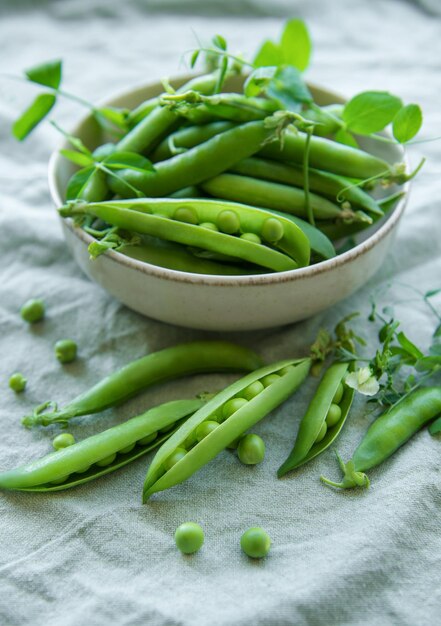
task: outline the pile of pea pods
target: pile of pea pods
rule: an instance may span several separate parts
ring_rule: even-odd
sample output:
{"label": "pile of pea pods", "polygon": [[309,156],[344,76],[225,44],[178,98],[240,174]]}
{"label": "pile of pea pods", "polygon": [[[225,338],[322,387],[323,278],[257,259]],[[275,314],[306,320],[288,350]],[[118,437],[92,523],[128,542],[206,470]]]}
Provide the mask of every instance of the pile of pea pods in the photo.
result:
{"label": "pile of pea pods", "polygon": [[[256,465],[265,459],[265,445],[261,437],[251,432],[253,426],[293,395],[309,375],[314,363],[311,356],[285,360],[265,365],[256,353],[239,345],[223,341],[197,341],[164,349],[131,362],[103,379],[61,408],[52,402],[45,402],[21,420],[27,428],[55,426],[66,427],[71,420],[115,407],[151,386],[185,376],[211,372],[247,372],[242,377],[217,393],[201,393],[198,397],[171,401],[155,407],[118,425],[78,442],[67,432],[62,432],[53,439],[53,451],[45,456],[15,469],[0,473],[0,489],[36,492],[54,492],[81,485],[121,468],[158,447],[148,469],[142,491],[143,503],[156,493],[176,486],[194,474],[226,449],[236,450],[239,461],[246,465]],[[372,423],[349,463],[339,460],[344,477],[340,484],[322,477],[324,483],[337,488],[369,487],[369,480],[364,472],[380,464],[391,455],[425,424],[433,422],[431,433],[439,432],[441,419],[432,421],[441,414],[441,387],[426,387],[409,394]],[[278,471],[279,478],[314,459],[336,441],[350,414],[354,393],[345,380],[351,364],[334,361],[325,369],[305,414],[300,423],[292,451]],[[18,393],[24,389],[10,385]]]}
{"label": "pile of pea pods", "polygon": [[[339,126],[335,106],[332,114],[316,106],[299,114],[280,109],[281,103],[267,95],[250,97],[236,93],[219,93],[219,69],[194,78],[170,95],[166,93],[143,103],[127,115],[127,130],[117,142],[104,144],[95,149],[96,168],[91,175],[91,167],[75,172],[66,190],[66,203],[59,211],[64,218],[75,218],[75,223],[95,238],[89,249],[93,258],[112,249],[140,260],[171,269],[194,273],[232,275],[283,272],[303,267],[337,255],[334,242],[355,234],[381,219],[401,195],[396,193],[379,201],[362,188],[362,181],[375,179],[379,183],[403,183],[407,178],[403,170],[361,149],[339,143],[331,138]],[[306,132],[299,118],[308,120],[313,134]]]}

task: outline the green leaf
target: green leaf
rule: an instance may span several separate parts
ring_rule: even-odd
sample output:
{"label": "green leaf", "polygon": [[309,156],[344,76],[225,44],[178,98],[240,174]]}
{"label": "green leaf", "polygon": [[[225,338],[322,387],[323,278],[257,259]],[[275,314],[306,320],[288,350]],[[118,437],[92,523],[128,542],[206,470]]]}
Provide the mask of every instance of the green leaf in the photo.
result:
{"label": "green leaf", "polygon": [[277,44],[269,40],[265,40],[257,53],[253,62],[253,66],[257,68],[265,66],[280,66],[283,62],[283,57],[281,47]]}
{"label": "green leaf", "polygon": [[441,338],[441,324],[439,324],[435,331],[433,335],[434,338]]}
{"label": "green leaf", "polygon": [[397,97],[387,92],[377,91],[366,91],[355,96],[344,106],[342,117],[344,122],[346,123],[347,129],[355,133],[366,135],[383,130],[386,126],[392,122],[395,116],[402,106],[402,101]]}
{"label": "green leaf", "polygon": [[61,149],[60,154],[72,162],[82,167],[87,167],[94,164],[94,160],[90,157],[82,153],[76,151],[65,149]]}
{"label": "green leaf", "polygon": [[431,290],[426,292],[424,295],[424,299],[427,299],[435,296],[441,293],[441,289],[434,289],[436,290]]}
{"label": "green leaf", "polygon": [[353,135],[349,132],[341,128],[334,135],[334,139],[339,143],[352,147],[357,148],[359,147],[357,142]]}
{"label": "green leaf", "polygon": [[199,57],[201,51],[198,49],[192,53],[192,55],[190,61],[190,66],[192,69],[194,68]]}
{"label": "green leaf", "polygon": [[92,175],[96,174],[95,167],[91,166],[80,170],[73,175],[69,181],[66,191],[66,200],[73,200],[79,197],[81,193],[87,184]]}
{"label": "green leaf", "polygon": [[293,19],[287,22],[282,34],[280,44],[284,62],[295,67],[302,72],[308,67],[311,55],[312,46],[310,36],[307,28],[304,22],[298,19]]}
{"label": "green leaf", "polygon": [[52,61],[46,62],[25,70],[26,77],[32,82],[52,88],[57,90],[61,82],[62,72],[62,60],[54,60]]}
{"label": "green leaf", "polygon": [[441,367],[441,355],[435,355],[433,356],[427,356],[422,358],[418,360],[415,366],[418,371],[430,371]]}
{"label": "green leaf", "polygon": [[412,356],[417,359],[424,357],[424,355],[414,343],[410,341],[404,333],[401,332],[397,334],[397,339],[403,349],[407,352]]}
{"label": "green leaf", "polygon": [[149,171],[154,171],[154,168],[151,162],[143,156],[136,153],[128,152],[115,152],[103,160],[103,162],[108,168],[112,170],[129,169],[142,172]]}
{"label": "green leaf", "polygon": [[218,34],[213,37],[212,42],[215,47],[221,50],[226,51],[227,49],[227,43],[224,37]]}
{"label": "green leaf", "polygon": [[275,66],[264,66],[256,69],[249,75],[244,84],[244,93],[247,97],[251,97],[259,95],[275,76],[278,68]]}
{"label": "green leaf", "polygon": [[52,94],[39,94],[22,115],[14,122],[12,129],[13,135],[20,141],[26,138],[31,132],[48,114],[56,103],[56,97]]}
{"label": "green leaf", "polygon": [[59,126],[56,122],[52,121],[51,123],[53,127],[65,137],[73,147],[74,147],[80,152],[92,158],[93,158],[92,152],[88,149],[80,139],[72,135]]}
{"label": "green leaf", "polygon": [[441,417],[437,418],[434,422],[433,421],[429,427],[429,431],[432,436],[441,432]]}
{"label": "green leaf", "polygon": [[270,84],[267,91],[268,96],[279,101],[282,106],[287,110],[296,112],[301,109],[301,104],[310,104],[312,101],[312,96],[308,88],[304,82],[301,73],[295,68],[291,66],[285,66],[278,70]]}
{"label": "green leaf", "polygon": [[95,114],[121,129],[127,130],[127,121],[130,111],[127,109],[118,108],[114,107],[104,107],[96,110]]}
{"label": "green leaf", "polygon": [[393,136],[401,143],[405,143],[412,139],[419,131],[422,125],[423,119],[421,108],[415,104],[410,104],[403,107],[398,111],[393,120]]}

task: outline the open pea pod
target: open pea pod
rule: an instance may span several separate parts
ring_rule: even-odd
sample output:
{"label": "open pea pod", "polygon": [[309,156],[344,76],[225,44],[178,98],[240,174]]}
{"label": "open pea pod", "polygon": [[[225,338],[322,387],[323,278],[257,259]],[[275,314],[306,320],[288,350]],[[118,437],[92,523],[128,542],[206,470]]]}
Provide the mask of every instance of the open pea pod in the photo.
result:
{"label": "open pea pod", "polygon": [[225,255],[246,261],[277,271],[284,271],[308,265],[310,258],[310,246],[308,238],[296,224],[282,216],[275,216],[269,212],[237,203],[199,198],[190,199],[162,198],[142,198],[98,203],[83,203],[73,204],[60,208],[60,214],[64,217],[73,217],[79,215],[91,215],[113,225],[130,231],[148,235]]}
{"label": "open pea pod", "polygon": [[327,369],[320,382],[316,392],[300,424],[298,434],[293,449],[288,457],[277,472],[279,478],[283,476],[288,472],[303,465],[320,454],[332,444],[341,432],[350,410],[354,395],[354,390],[345,386],[343,381],[348,369],[348,363],[335,363]]}
{"label": "open pea pod", "polygon": [[176,400],[153,408],[145,413],[63,449],[54,452],[20,467],[0,474],[0,489],[46,492],[62,490],[88,482],[128,464],[162,443],[172,434],[174,425],[203,406],[205,400],[199,399]]}
{"label": "open pea pod", "polygon": [[143,492],[143,501],[146,502],[153,493],[167,489],[181,483],[214,458],[230,444],[294,393],[308,375],[311,363],[309,358],[297,360],[285,360],[265,367],[245,376],[219,393],[180,427],[164,445],[157,452],[147,472]]}

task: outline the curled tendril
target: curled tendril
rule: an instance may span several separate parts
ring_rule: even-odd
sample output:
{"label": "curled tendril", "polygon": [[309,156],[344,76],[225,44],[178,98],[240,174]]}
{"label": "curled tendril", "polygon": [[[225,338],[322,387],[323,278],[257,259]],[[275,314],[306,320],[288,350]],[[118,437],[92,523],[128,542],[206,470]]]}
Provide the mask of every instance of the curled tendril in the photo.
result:
{"label": "curled tendril", "polygon": [[340,483],[329,480],[322,475],[320,479],[323,483],[336,488],[346,489],[358,487],[363,488],[369,488],[370,484],[369,478],[362,472],[355,470],[355,466],[352,460],[345,464],[336,452],[336,456],[341,470],[343,474],[343,479]]}

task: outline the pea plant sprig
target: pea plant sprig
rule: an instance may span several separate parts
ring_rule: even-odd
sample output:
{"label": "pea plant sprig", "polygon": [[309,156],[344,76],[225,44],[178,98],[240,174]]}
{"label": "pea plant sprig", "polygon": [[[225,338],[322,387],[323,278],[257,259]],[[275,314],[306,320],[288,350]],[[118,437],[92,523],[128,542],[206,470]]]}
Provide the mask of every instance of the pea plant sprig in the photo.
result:
{"label": "pea plant sprig", "polygon": [[420,348],[401,329],[401,323],[395,317],[393,307],[387,306],[379,310],[377,302],[373,299],[371,305],[371,309],[368,319],[371,323],[376,323],[380,325],[378,332],[379,347],[373,356],[367,357],[356,355],[348,351],[343,347],[339,348],[339,357],[345,361],[357,361],[365,364],[347,376],[346,383],[365,396],[372,396],[371,400],[385,407],[391,407],[402,401],[426,382],[439,374],[441,370],[441,315],[430,300],[441,293],[441,289],[432,290],[422,293],[417,290],[413,289],[428,307],[437,320],[437,324],[432,336],[431,343],[426,353]]}
{"label": "pea plant sprig", "polygon": [[59,97],[65,98],[89,109],[101,126],[118,135],[127,130],[127,118],[129,111],[123,108],[111,107],[96,107],[84,99],[61,88],[62,80],[62,60],[56,59],[39,64],[25,70],[23,76],[6,76],[15,80],[21,80],[43,88],[43,93],[38,94],[27,108],[14,123],[12,127],[13,136],[20,141],[24,140],[47,116],[55,106]]}

